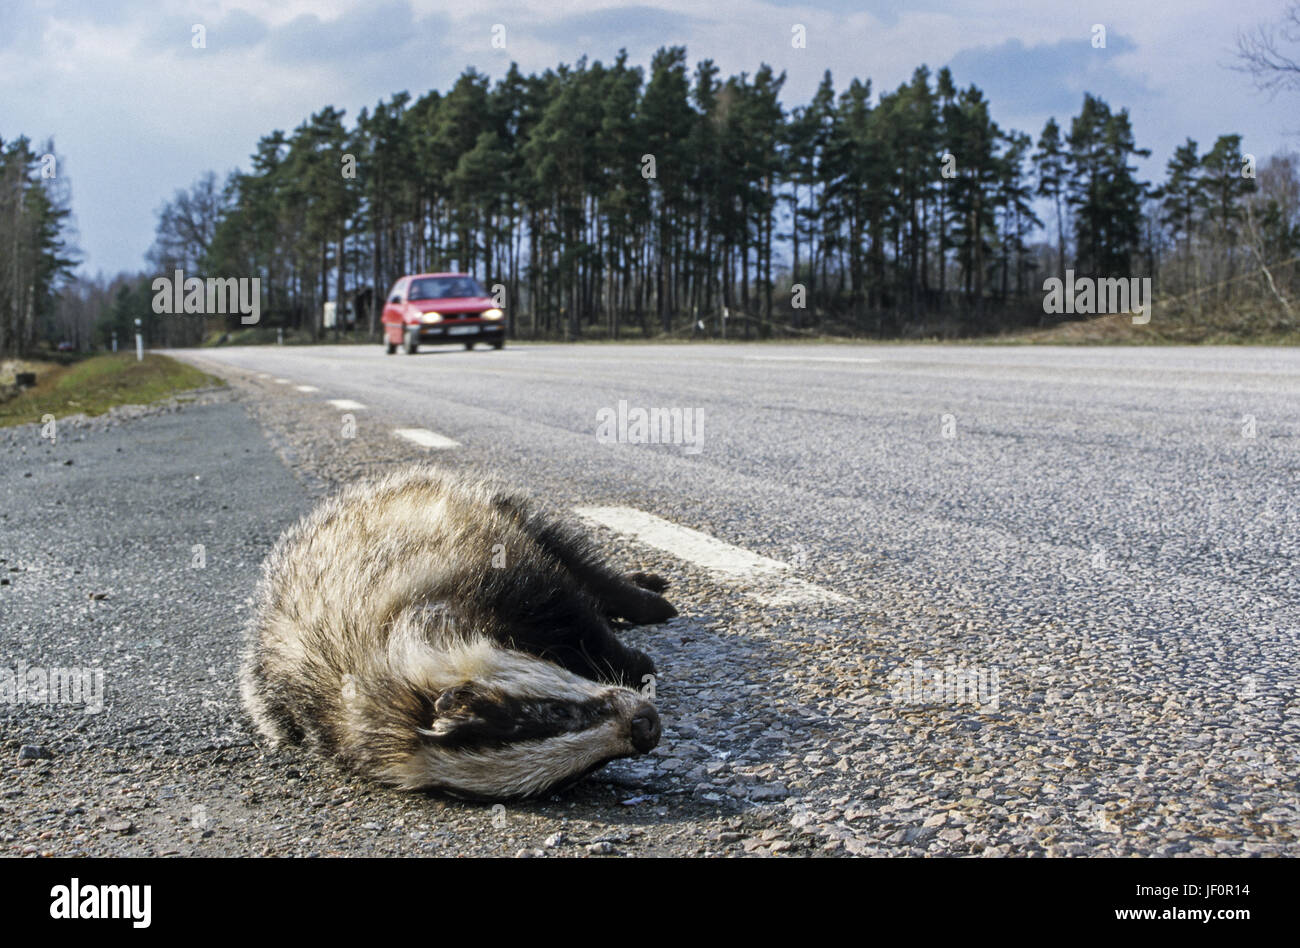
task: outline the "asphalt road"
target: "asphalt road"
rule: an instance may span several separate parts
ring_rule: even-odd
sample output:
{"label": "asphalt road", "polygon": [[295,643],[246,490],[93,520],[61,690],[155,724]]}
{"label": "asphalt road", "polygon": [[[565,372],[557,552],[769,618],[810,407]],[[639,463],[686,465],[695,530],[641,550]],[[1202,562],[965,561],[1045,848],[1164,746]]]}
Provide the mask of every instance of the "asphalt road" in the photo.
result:
{"label": "asphalt road", "polygon": [[[9,769],[29,783],[0,810],[3,842],[22,851],[241,852],[496,852],[1032,854],[1297,854],[1297,775],[1300,768],[1297,474],[1300,470],[1300,352],[1274,349],[760,345],[530,345],[385,356],[379,346],[267,347],[176,353],[232,380],[232,400],[32,448],[3,472],[7,560],[24,568],[1,594],[6,642],[52,664],[57,640],[90,665],[109,654],[111,635],[68,639],[73,613],[111,606],[139,671],[104,662],[124,707],[143,708],[146,684],[193,698],[207,676],[210,706],[158,711],[161,750],[124,733],[130,713],[107,714],[100,743],[60,732],[36,715],[19,742],[51,744],[55,758]],[[420,457],[501,476],[593,520],[616,560],[668,573],[682,617],[634,636],[661,664],[665,740],[652,759],[619,763],[560,800],[513,808],[496,824],[479,808],[363,787],[312,761],[276,759],[251,743],[230,682],[242,605],[268,542],[323,490],[356,475]],[[76,813],[30,823],[35,803],[51,808],[65,755],[110,755],[144,789],[131,829],[104,810],[118,834],[82,828]],[[692,421],[677,443],[645,444],[633,423],[638,409],[677,410]],[[212,544],[205,570],[178,564],[198,537]],[[85,598],[95,584],[118,589],[103,603]],[[186,830],[183,803],[206,814]]]}
{"label": "asphalt road", "polygon": [[[962,587],[1007,621],[1023,613],[1169,632],[1195,625],[1229,632],[1295,624],[1297,538],[1295,497],[1300,459],[1300,352],[1263,349],[1113,349],[705,346],[516,346],[499,353],[442,348],[412,356],[382,356],[379,347],[218,350],[202,358],[320,388],[319,398],[352,398],[392,427],[427,427],[462,444],[455,461],[494,466],[546,494],[589,504],[615,503],[638,507],[779,560],[801,559],[809,578],[852,596],[869,587]],[[601,444],[597,412],[635,407],[692,409],[703,416],[702,446]],[[1141,603],[1106,600],[1132,585],[1142,590]],[[1098,551],[1111,567],[1093,568]]]}

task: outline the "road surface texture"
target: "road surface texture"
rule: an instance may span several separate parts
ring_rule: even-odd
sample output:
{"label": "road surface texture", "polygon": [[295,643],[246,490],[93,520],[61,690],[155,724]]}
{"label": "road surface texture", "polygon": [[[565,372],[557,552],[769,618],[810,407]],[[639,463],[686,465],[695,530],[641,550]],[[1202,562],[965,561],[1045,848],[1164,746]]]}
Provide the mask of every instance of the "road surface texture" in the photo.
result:
{"label": "road surface texture", "polygon": [[[36,424],[0,434],[2,664],[102,668],[104,710],[25,700],[1,705],[0,842],[11,853],[655,855],[660,854],[1123,855],[1300,854],[1300,741],[1297,481],[1300,469],[1300,351],[1254,348],[1031,348],[765,345],[530,345],[385,356],[379,346],[233,348],[175,353],[231,383],[190,403],[61,428],[53,445]],[[500,475],[584,520],[622,568],[650,568],[669,577],[680,617],[627,635],[656,659],[664,739],[652,755],[615,763],[556,798],[494,806],[384,790],[301,753],[273,753],[255,741],[238,705],[234,673],[259,561],[282,529],[337,485],[416,459]],[[654,408],[684,422],[653,444],[637,417]]]}

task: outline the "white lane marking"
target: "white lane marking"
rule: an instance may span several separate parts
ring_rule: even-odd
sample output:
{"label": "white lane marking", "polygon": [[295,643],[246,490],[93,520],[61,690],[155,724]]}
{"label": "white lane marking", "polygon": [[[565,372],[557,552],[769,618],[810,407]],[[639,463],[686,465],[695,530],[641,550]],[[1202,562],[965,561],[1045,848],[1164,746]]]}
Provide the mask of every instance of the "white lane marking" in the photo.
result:
{"label": "white lane marking", "polygon": [[630,507],[579,507],[574,510],[579,516],[596,522],[620,533],[633,535],[647,544],[711,571],[738,577],[765,572],[777,572],[789,569],[786,564],[725,543],[696,530],[680,526],[651,514]]}
{"label": "white lane marking", "polygon": [[363,410],[365,406],[358,402],[347,399],[331,399],[327,402],[338,410],[347,411]]}
{"label": "white lane marking", "polygon": [[573,512],[581,518],[603,526],[710,571],[725,581],[757,585],[750,594],[768,605],[849,604],[853,599],[789,575],[790,565],[723,542],[699,531],[684,527],[648,513],[630,507],[576,507]]}
{"label": "white lane marking", "polygon": [[882,361],[878,358],[799,356],[743,356],[744,361],[775,361],[836,363],[857,364],[878,363]]}
{"label": "white lane marking", "polygon": [[319,388],[309,385],[299,385],[295,386],[297,391],[307,393],[315,392],[319,391]]}
{"label": "white lane marking", "polygon": [[268,373],[264,373],[257,374],[257,378],[264,380],[272,378]]}
{"label": "white lane marking", "polygon": [[274,382],[278,384],[290,384],[290,380],[283,378],[275,378]]}
{"label": "white lane marking", "polygon": [[413,429],[394,429],[393,434],[424,447],[432,449],[445,449],[459,447],[459,442],[426,429],[415,428]]}

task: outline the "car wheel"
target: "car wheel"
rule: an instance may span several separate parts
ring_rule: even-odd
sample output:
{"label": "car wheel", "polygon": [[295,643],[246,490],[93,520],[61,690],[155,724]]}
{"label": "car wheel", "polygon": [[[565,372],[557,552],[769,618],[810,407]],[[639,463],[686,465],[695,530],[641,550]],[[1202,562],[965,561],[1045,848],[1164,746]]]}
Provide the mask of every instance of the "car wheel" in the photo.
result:
{"label": "car wheel", "polygon": [[386,354],[391,355],[396,353],[397,349],[397,344],[387,340],[386,345]]}
{"label": "car wheel", "polygon": [[472,340],[464,341],[464,348],[468,351],[473,349],[476,343]]}
{"label": "car wheel", "polygon": [[411,355],[418,353],[418,343],[416,335],[413,333],[407,333],[404,348],[406,354]]}
{"label": "car wheel", "polygon": [[500,350],[504,348],[505,343],[504,339],[492,341],[492,348],[496,350]]}

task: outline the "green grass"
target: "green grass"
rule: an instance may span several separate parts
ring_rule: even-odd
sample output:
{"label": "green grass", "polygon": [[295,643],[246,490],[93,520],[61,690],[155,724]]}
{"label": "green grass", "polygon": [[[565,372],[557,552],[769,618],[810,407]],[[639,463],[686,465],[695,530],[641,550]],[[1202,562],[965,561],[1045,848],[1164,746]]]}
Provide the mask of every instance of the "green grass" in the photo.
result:
{"label": "green grass", "polygon": [[168,357],[147,353],[143,361],[137,362],[132,352],[94,356],[69,366],[44,363],[37,373],[37,384],[0,402],[0,427],[39,422],[46,413],[59,417],[74,414],[99,415],[118,405],[141,405],[153,403],[192,389],[225,384],[221,380]]}

